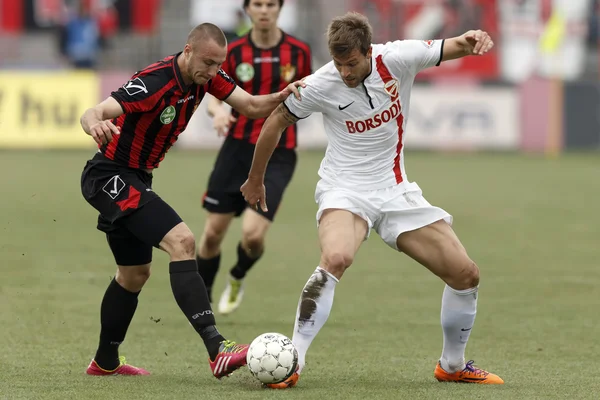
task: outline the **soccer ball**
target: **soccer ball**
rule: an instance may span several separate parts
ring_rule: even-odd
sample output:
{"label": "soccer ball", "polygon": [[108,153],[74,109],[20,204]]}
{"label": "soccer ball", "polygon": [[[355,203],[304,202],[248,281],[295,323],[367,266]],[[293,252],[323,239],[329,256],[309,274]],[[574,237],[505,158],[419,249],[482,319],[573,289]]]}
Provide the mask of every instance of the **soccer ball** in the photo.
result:
{"label": "soccer ball", "polygon": [[261,382],[265,384],[276,383],[282,382],[288,378],[295,372],[298,362],[298,352],[290,339],[282,334],[276,333],[265,333],[253,340],[249,347],[247,355],[247,365],[252,374]]}

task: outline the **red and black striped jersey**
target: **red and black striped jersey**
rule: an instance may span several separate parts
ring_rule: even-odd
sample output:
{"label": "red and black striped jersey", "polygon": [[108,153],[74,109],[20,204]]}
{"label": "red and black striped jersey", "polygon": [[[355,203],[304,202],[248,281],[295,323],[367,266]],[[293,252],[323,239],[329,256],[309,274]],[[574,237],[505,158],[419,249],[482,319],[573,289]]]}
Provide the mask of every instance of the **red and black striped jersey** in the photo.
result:
{"label": "red and black striped jersey", "polygon": [[120,135],[115,135],[110,143],[99,146],[102,153],[108,158],[120,164],[133,168],[145,169],[158,167],[167,152],[176,141],[180,133],[184,131],[195,110],[207,92],[224,101],[234,91],[236,84],[224,71],[219,70],[217,76],[203,85],[185,85],[177,61],[179,53],[168,57],[134,74],[128,82],[110,95],[121,105],[125,113],[112,121],[120,130]]}
{"label": "red and black striped jersey", "polygon": [[[284,32],[281,39],[275,47],[268,49],[258,48],[252,41],[249,34],[229,44],[227,60],[223,65],[223,70],[236,81],[239,86],[252,95],[263,95],[277,92],[282,90],[290,83],[311,74],[311,53],[309,45]],[[256,143],[264,122],[266,118],[252,120],[233,109],[231,114],[238,119],[230,128],[229,135],[236,139],[247,141],[252,144]],[[297,127],[295,123],[284,131],[278,147],[294,149],[297,144]]]}

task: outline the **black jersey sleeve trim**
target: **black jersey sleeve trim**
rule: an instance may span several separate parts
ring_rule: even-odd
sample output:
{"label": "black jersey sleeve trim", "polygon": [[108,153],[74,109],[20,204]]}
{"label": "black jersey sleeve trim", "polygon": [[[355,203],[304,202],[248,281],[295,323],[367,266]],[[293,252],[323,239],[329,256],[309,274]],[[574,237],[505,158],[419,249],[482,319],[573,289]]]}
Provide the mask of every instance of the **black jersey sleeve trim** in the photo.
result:
{"label": "black jersey sleeve trim", "polygon": [[127,103],[121,97],[119,93],[115,91],[110,94],[110,97],[114,98],[121,107],[121,108],[124,114],[126,111],[124,103]]}
{"label": "black jersey sleeve trim", "polygon": [[289,113],[295,117],[295,118],[300,119],[304,119],[309,117],[310,115],[310,114],[305,117],[300,117],[294,114],[285,103],[284,101],[283,103],[282,103]]}
{"label": "black jersey sleeve trim", "polygon": [[234,84],[232,88],[229,93],[222,98],[218,100],[224,101],[228,98],[229,98],[232,93],[233,93],[237,86],[237,85]]}
{"label": "black jersey sleeve trim", "polygon": [[440,51],[440,57],[438,63],[434,66],[440,66],[441,63],[443,58],[443,51],[444,47],[445,39],[443,39],[441,44]]}

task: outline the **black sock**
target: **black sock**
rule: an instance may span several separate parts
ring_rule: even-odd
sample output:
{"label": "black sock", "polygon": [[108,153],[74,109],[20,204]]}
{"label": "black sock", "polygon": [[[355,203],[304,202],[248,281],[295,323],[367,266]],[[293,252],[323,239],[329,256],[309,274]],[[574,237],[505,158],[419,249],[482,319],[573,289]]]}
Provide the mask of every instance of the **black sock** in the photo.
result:
{"label": "black sock", "polygon": [[215,326],[215,319],[212,311],[203,279],[199,274],[197,265],[195,260],[172,261],[169,268],[171,286],[176,302],[194,328],[200,334],[210,355],[213,360],[218,352],[219,343],[225,339],[220,335]]}
{"label": "black sock", "polygon": [[263,253],[256,258],[250,258],[242,247],[241,241],[237,247],[237,251],[238,259],[237,264],[231,269],[230,274],[236,279],[243,279],[255,263],[259,260]]}
{"label": "black sock", "polygon": [[109,285],[104,295],[101,305],[101,329],[99,346],[94,359],[101,368],[107,370],[113,370],[119,366],[119,359],[118,350],[119,346],[124,340],[129,326],[138,304],[138,296],[140,292],[134,293],[124,289],[114,278]]}
{"label": "black sock", "polygon": [[203,280],[205,284],[209,299],[212,304],[212,289],[214,282],[216,276],[218,272],[220,264],[220,259],[221,255],[220,254],[212,258],[208,259],[201,258],[200,256],[196,256],[196,260],[198,268],[198,271]]}

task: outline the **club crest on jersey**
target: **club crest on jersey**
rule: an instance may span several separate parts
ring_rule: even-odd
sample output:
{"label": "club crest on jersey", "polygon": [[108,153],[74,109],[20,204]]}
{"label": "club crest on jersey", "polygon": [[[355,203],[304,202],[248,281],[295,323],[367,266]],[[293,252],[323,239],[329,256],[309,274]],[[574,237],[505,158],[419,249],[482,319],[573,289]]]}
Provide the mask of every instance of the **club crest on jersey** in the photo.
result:
{"label": "club crest on jersey", "polygon": [[242,63],[237,66],[235,71],[236,75],[240,81],[245,83],[249,81],[254,77],[255,73],[254,67],[251,64],[247,63]]}
{"label": "club crest on jersey", "polygon": [[398,82],[396,79],[392,79],[384,83],[384,90],[389,94],[393,101],[394,100],[398,97]]}
{"label": "club crest on jersey", "polygon": [[170,124],[175,118],[176,114],[176,110],[174,106],[171,105],[164,109],[159,118],[161,123],[165,125]]}
{"label": "club crest on jersey", "polygon": [[291,65],[292,64],[288,64],[284,66],[280,66],[280,75],[283,80],[289,83],[293,80],[296,74],[296,67]]}
{"label": "club crest on jersey", "polygon": [[434,42],[434,40],[423,40],[422,42],[427,48],[431,48],[433,46]]}

